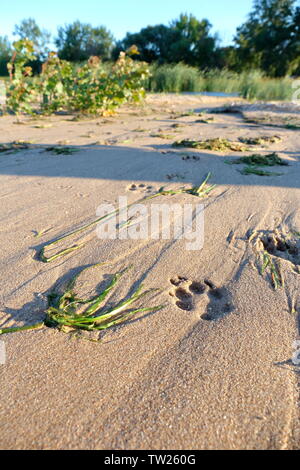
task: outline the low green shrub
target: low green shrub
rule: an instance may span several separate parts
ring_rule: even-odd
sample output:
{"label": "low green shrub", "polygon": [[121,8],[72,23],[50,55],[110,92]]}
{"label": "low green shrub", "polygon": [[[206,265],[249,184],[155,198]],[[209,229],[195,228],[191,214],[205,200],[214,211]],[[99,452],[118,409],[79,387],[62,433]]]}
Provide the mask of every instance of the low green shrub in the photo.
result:
{"label": "low green shrub", "polygon": [[15,52],[11,61],[7,66],[10,73],[10,81],[7,87],[7,99],[6,104],[8,112],[19,113],[23,112],[31,114],[35,112],[50,113],[64,110],[68,111],[93,114],[113,113],[115,109],[123,103],[133,101],[138,103],[145,95],[144,84],[150,73],[147,63],[134,61],[124,53],[120,54],[119,59],[111,67],[103,66],[99,57],[91,57],[88,62],[82,65],[74,65],[69,62],[59,59],[54,52],[50,53],[47,60],[43,65],[41,73],[34,77],[31,67],[25,64],[34,59],[34,52],[33,43],[28,40],[21,40],[14,43]]}

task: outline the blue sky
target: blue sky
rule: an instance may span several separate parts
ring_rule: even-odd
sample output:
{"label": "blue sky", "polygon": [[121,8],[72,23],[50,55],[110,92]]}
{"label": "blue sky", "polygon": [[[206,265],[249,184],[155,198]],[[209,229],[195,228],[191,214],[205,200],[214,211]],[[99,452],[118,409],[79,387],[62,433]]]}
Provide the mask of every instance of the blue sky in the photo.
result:
{"label": "blue sky", "polygon": [[237,27],[245,20],[252,7],[253,0],[150,0],[146,1],[140,0],[54,0],[47,1],[35,0],[0,0],[0,35],[7,35],[12,38],[11,33],[15,24],[20,22],[23,18],[34,17],[40,26],[49,30],[55,35],[57,26],[72,22],[78,19],[83,22],[87,22],[93,25],[105,25],[114,35],[116,39],[122,39],[127,32],[137,32],[143,27],[161,23],[168,24],[171,20],[177,18],[181,12],[193,13],[198,19],[208,18],[214,27],[214,31],[218,31],[223,44],[230,43]]}

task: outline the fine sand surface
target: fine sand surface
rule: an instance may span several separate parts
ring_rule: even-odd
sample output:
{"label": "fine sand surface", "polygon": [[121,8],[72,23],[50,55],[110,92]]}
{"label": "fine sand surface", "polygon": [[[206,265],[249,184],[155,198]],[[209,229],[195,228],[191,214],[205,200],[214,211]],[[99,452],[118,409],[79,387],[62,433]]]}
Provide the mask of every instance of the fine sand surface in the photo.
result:
{"label": "fine sand surface", "polygon": [[[30,149],[9,154],[0,152],[0,189],[1,215],[0,327],[32,324],[43,319],[47,296],[54,286],[61,286],[82,268],[105,260],[108,264],[85,272],[79,282],[79,290],[90,294],[110,274],[132,264],[133,268],[125,276],[111,299],[120,300],[138,282],[143,281],[145,287],[161,289],[141,301],[143,306],[166,304],[164,309],[150,315],[139,316],[127,324],[107,331],[99,343],[78,339],[51,328],[0,336],[6,345],[7,361],[0,368],[0,448],[8,449],[300,449],[299,398],[299,367],[293,364],[293,344],[299,337],[300,294],[299,278],[292,263],[279,254],[286,284],[275,292],[268,274],[260,275],[257,255],[249,235],[253,231],[300,232],[300,164],[299,131],[285,128],[257,126],[246,122],[240,114],[217,114],[213,122],[200,123],[198,114],[179,117],[174,112],[192,109],[198,111],[223,104],[225,100],[186,96],[152,95],[142,107],[125,107],[114,117],[75,121],[72,116],[58,116],[34,120],[8,116],[0,117],[0,143],[24,140],[33,142]],[[216,188],[205,202],[205,239],[202,251],[188,251],[184,240],[98,240],[94,228],[80,238],[87,243],[82,249],[48,264],[38,261],[36,254],[43,244],[95,218],[97,207],[104,202],[114,204],[119,196],[127,196],[131,203],[163,187],[174,188],[201,183],[210,170]],[[260,153],[277,152],[290,166],[266,168],[283,174],[279,176],[242,175],[242,166],[224,164],[224,160],[240,157],[241,153],[171,148],[171,143],[178,139],[224,137],[235,141],[240,137],[266,136],[282,136],[283,141],[254,149]],[[42,150],[48,144],[73,146],[80,151],[70,155],[58,155]],[[155,202],[170,203],[196,202],[192,194],[159,197]],[[191,284],[208,280],[220,289],[216,294],[208,287],[205,293],[195,292]],[[177,275],[186,279],[179,287],[175,286]],[[296,252],[293,260],[295,265],[300,263]],[[276,115],[276,108],[266,111]],[[46,231],[38,238],[34,235]]]}

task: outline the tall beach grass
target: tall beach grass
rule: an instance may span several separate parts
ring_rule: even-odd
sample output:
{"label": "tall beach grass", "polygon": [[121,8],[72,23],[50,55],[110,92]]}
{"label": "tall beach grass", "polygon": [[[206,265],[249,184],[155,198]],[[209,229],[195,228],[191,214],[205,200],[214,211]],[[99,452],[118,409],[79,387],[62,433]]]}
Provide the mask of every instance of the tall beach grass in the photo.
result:
{"label": "tall beach grass", "polygon": [[292,87],[293,79],[289,77],[275,79],[266,77],[261,71],[255,71],[238,73],[226,70],[216,70],[202,71],[196,68],[181,63],[175,65],[151,66],[152,77],[146,83],[147,90],[153,92],[208,92],[238,94],[242,97],[251,100],[291,100],[294,92]]}

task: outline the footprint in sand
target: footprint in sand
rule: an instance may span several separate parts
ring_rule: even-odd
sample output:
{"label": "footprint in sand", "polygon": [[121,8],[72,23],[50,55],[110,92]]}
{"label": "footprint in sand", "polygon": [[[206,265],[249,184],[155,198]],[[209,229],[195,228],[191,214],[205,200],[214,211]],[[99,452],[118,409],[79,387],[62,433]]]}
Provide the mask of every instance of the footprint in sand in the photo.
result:
{"label": "footprint in sand", "polygon": [[180,309],[184,311],[195,311],[202,320],[211,321],[215,321],[234,311],[234,308],[229,291],[224,287],[218,287],[211,281],[206,279],[202,282],[196,281],[190,281],[186,278],[181,276],[177,276],[169,281],[174,287],[169,293],[171,297],[173,297],[175,305]]}
{"label": "footprint in sand", "polygon": [[152,192],[154,189],[154,187],[150,185],[142,184],[144,183],[138,184],[139,183],[134,183],[129,186],[128,186],[127,190],[130,191],[135,191],[147,193]]}
{"label": "footprint in sand", "polygon": [[277,231],[273,232],[268,232],[260,236],[260,241],[263,248],[266,251],[271,255],[284,260],[289,261],[296,266],[300,266],[300,238],[298,233],[288,235],[288,237],[282,233]]}
{"label": "footprint in sand", "polygon": [[230,292],[224,287],[217,287],[209,280],[205,280],[204,283],[208,287],[207,294],[209,301],[207,305],[206,310],[200,317],[204,320],[211,321],[215,321],[233,312],[234,310],[234,306],[232,302],[232,298]]}

